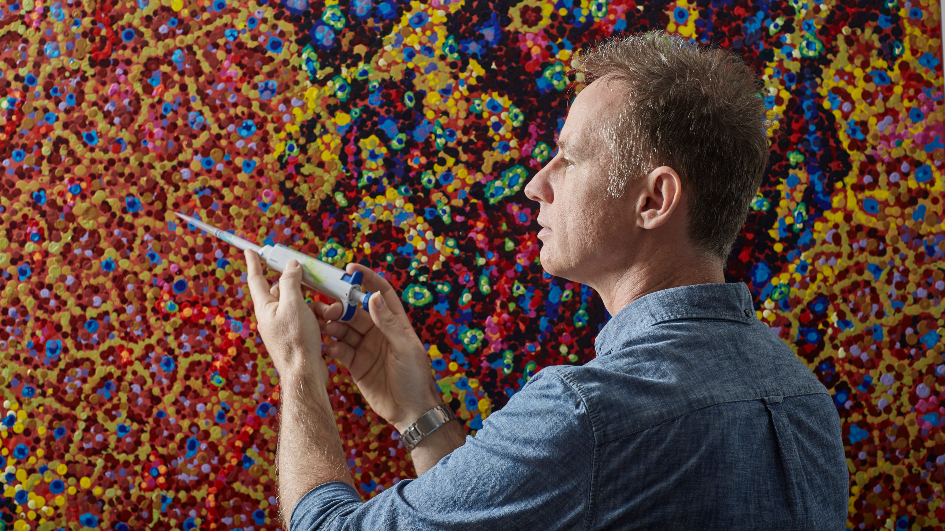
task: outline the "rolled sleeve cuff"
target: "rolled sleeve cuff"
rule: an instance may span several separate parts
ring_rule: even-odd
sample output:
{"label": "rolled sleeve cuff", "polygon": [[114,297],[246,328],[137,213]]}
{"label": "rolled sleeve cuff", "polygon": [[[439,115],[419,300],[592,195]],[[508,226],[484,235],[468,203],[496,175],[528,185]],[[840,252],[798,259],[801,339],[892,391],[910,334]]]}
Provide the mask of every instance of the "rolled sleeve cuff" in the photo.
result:
{"label": "rolled sleeve cuff", "polygon": [[355,489],[346,483],[338,481],[333,481],[318,486],[306,493],[293,510],[290,520],[290,531],[308,531],[325,528],[341,514],[347,514],[358,508],[362,503],[359,495]]}

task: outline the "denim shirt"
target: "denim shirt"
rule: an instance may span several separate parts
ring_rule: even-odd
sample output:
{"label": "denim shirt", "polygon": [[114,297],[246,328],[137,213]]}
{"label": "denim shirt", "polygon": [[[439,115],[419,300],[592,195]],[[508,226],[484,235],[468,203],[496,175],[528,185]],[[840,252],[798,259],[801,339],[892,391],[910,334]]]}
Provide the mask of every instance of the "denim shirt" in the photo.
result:
{"label": "denim shirt", "polygon": [[417,479],[402,481],[363,504],[355,490],[342,482],[328,482],[307,492],[291,515],[290,530],[602,530],[606,529],[701,530],[844,530],[847,520],[849,476],[841,438],[841,423],[830,394],[811,372],[768,327],[756,319],[749,290],[744,284],[705,284],[661,290],[632,301],[608,322],[595,341],[597,358],[581,366],[553,366],[539,371],[504,407],[487,418],[479,432]]}

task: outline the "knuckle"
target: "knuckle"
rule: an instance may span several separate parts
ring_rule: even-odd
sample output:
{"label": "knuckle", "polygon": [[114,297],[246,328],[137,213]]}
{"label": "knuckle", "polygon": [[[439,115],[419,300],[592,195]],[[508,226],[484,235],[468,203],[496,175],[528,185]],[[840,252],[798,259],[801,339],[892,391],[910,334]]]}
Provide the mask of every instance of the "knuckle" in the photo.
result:
{"label": "knuckle", "polygon": [[396,317],[392,314],[388,314],[382,318],[382,326],[389,328],[393,328],[397,326],[397,321]]}

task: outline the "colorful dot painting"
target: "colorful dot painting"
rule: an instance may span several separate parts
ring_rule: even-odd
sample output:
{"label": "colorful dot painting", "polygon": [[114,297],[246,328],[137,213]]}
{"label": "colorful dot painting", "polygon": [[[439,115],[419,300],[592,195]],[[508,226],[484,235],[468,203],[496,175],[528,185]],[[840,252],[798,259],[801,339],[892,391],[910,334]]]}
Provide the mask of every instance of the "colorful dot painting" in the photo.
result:
{"label": "colorful dot painting", "polygon": [[[728,265],[728,280],[746,282],[755,295],[759,318],[792,347],[830,390],[840,415],[851,478],[849,529],[945,530],[945,374],[942,309],[945,304],[945,221],[942,164],[945,142],[940,7],[936,1],[714,0],[651,2],[592,0],[413,0],[6,0],[0,3],[0,384],[0,529],[278,529],[275,461],[280,382],[255,330],[242,256],[227,244],[176,223],[172,211],[181,211],[259,243],[281,243],[338,265],[357,260],[382,273],[398,290],[428,350],[443,397],[473,433],[542,367],[592,360],[594,337],[609,317],[591,289],[544,273],[540,264],[536,205],[524,197],[523,186],[549,158],[572,96],[571,55],[611,34],[656,29],[735,50],[764,77],[763,101],[778,116],[771,130],[771,164]],[[355,482],[365,500],[415,473],[398,435],[367,407],[341,367],[331,364],[330,394]]]}

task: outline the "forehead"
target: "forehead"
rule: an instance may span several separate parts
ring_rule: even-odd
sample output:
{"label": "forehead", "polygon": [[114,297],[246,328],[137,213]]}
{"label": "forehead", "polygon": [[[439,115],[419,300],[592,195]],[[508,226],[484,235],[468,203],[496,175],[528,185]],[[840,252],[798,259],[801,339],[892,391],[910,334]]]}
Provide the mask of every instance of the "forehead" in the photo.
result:
{"label": "forehead", "polygon": [[628,91],[624,83],[608,78],[603,78],[594,81],[580,92],[572,104],[558,140],[559,145],[565,145],[572,147],[579,142],[583,143],[593,136],[592,133],[601,133],[610,120],[614,120],[626,97]]}

